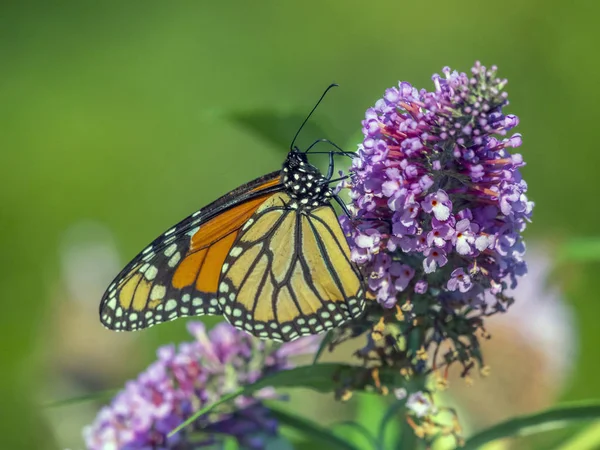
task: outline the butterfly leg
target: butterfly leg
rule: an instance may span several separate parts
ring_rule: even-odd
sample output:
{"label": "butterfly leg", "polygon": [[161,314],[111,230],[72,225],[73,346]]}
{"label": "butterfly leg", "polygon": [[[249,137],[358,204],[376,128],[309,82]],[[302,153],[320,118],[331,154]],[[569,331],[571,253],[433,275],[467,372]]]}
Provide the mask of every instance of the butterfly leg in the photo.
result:
{"label": "butterfly leg", "polygon": [[325,176],[327,180],[331,180],[332,174],[333,176],[334,166],[334,152],[329,152],[329,163],[328,168],[327,175]]}

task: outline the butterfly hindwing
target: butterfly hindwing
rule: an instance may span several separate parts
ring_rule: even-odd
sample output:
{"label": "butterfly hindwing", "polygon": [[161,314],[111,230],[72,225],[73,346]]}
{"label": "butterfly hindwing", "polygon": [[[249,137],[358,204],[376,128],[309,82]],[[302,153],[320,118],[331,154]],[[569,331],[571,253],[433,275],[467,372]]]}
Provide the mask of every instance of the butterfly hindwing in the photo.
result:
{"label": "butterfly hindwing", "polygon": [[350,250],[333,209],[330,205],[303,209],[301,213],[297,208],[290,207],[291,199],[287,193],[277,193],[263,203],[242,229],[224,262],[222,278],[219,287],[219,303],[227,320],[235,326],[259,337],[282,341],[289,341],[303,335],[316,334],[339,326],[348,321],[361,315],[364,309],[362,278],[357,268],[350,260]]}
{"label": "butterfly hindwing", "polygon": [[223,314],[216,295],[223,263],[241,228],[263,202],[271,196],[270,192],[278,189],[279,173],[273,172],[233,191],[185,219],[159,237],[128,264],[112,283],[101,301],[100,310],[101,322],[108,328],[119,331],[134,330],[144,328],[179,317],[209,314]]}

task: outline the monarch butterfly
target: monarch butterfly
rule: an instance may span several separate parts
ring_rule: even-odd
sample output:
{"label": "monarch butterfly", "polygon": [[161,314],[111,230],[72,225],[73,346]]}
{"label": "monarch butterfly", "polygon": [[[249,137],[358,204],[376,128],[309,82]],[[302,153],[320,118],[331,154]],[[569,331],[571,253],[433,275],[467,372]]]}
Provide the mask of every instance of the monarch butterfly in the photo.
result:
{"label": "monarch butterfly", "polygon": [[138,330],[180,317],[200,315],[222,315],[234,326],[259,338],[280,341],[290,341],[302,336],[324,332],[360,316],[365,308],[365,289],[362,275],[351,260],[349,247],[331,203],[332,199],[339,200],[329,187],[333,171],[334,152],[328,152],[330,164],[326,176],[308,162],[307,153],[294,146],[295,139],[329,89],[336,85],[331,85],[323,94],[296,134],[281,170],[270,173],[241,186],[194,213],[161,235],[133,259],[118,275],[104,294],[100,306],[100,320],[105,327],[118,331]]}

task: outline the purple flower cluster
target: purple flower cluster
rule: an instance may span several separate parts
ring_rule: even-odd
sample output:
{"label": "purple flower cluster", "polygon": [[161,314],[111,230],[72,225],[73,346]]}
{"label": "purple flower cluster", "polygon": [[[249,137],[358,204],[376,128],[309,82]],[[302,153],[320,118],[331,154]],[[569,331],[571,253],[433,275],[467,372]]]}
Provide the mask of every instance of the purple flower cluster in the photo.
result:
{"label": "purple flower cluster", "polygon": [[527,185],[518,171],[524,164],[521,154],[510,154],[509,149],[521,146],[520,134],[506,135],[518,122],[517,116],[504,114],[503,109],[508,103],[504,88],[506,81],[496,77],[496,67],[488,68],[476,63],[469,75],[443,68],[444,77],[433,75],[434,91],[418,90],[405,81],[386,91],[383,98],[367,111],[363,126],[364,139],[352,164],[352,179],[344,185],[350,188],[352,221],[344,220],[344,226],[351,239],[353,260],[363,267],[379,303],[389,309],[401,298],[409,299],[415,294],[431,293],[448,305],[468,305],[484,308],[485,293],[499,295],[506,287],[514,287],[517,277],[527,272],[523,257],[525,249],[521,234],[531,216],[533,204],[526,197]]}
{"label": "purple flower cluster", "polygon": [[[166,346],[158,349],[158,360],[152,364],[113,399],[112,405],[102,408],[93,424],[85,428],[84,436],[88,449],[190,449],[209,445],[215,441],[217,435],[232,435],[243,448],[262,449],[265,445],[265,437],[277,434],[277,423],[269,414],[269,410],[261,404],[260,399],[274,398],[275,392],[268,387],[249,397],[237,397],[234,410],[202,417],[193,424],[190,429],[183,430],[168,438],[168,434],[201,407],[212,403],[243,385],[252,383],[267,374],[291,367],[288,357],[315,351],[318,341],[311,337],[285,344],[276,349],[225,323],[217,324],[208,335],[202,322],[189,322],[188,329],[195,338],[193,342],[180,344],[177,351],[174,346]],[[201,437],[193,437],[188,431],[202,431]]]}

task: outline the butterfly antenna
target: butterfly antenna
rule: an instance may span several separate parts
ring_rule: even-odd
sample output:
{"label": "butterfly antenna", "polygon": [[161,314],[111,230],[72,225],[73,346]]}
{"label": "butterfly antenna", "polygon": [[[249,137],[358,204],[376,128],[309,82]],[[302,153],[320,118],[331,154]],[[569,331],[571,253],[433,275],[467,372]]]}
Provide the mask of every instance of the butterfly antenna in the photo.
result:
{"label": "butterfly antenna", "polygon": [[339,86],[337,84],[333,83],[332,82],[325,90],[316,104],[305,119],[296,133],[290,145],[290,151],[293,151],[295,142],[299,134],[312,115],[326,95],[331,88]]}
{"label": "butterfly antenna", "polygon": [[[313,147],[320,143],[324,142],[329,144],[338,150],[336,153],[335,151],[332,153],[339,154],[352,158],[356,156],[356,155],[350,152],[348,152],[344,150],[336,144],[327,139],[318,139],[309,146],[304,152],[304,153],[308,153]],[[333,152],[312,152],[312,154],[328,154]]]}

